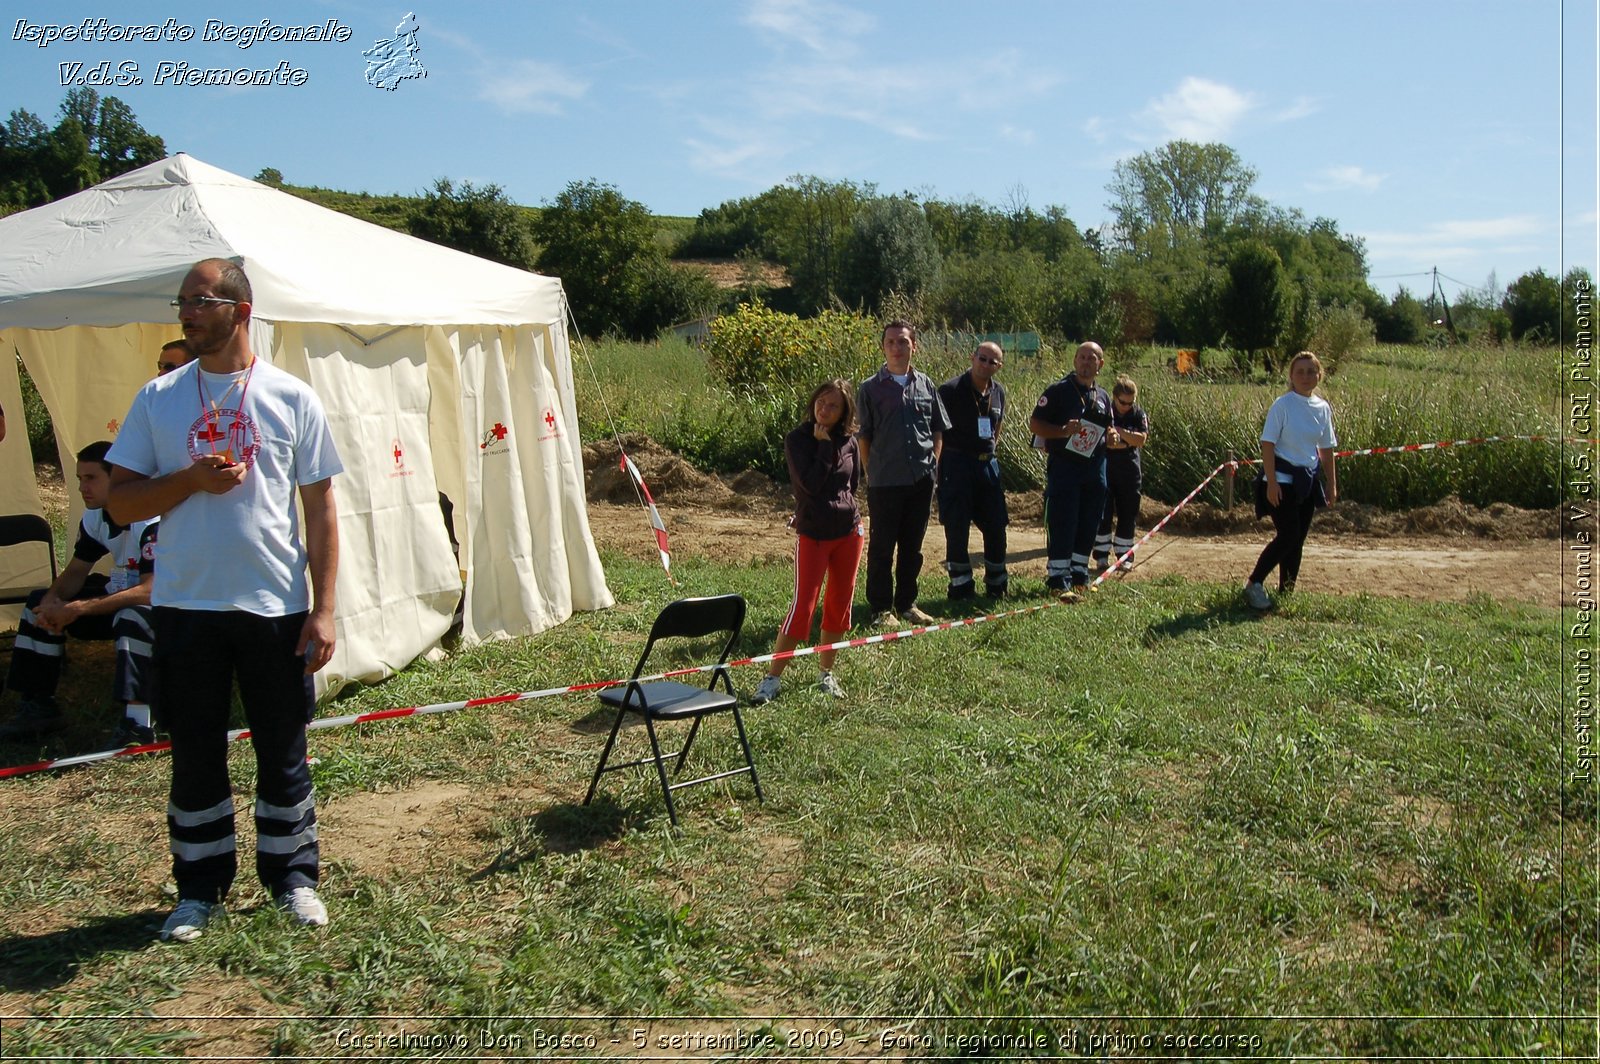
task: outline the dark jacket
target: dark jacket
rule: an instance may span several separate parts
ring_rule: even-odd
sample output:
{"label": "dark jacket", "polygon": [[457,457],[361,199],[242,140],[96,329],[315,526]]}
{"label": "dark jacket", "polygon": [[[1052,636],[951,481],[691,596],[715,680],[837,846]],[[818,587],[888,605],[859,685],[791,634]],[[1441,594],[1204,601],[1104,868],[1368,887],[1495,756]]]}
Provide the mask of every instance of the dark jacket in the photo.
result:
{"label": "dark jacket", "polygon": [[785,452],[796,508],[792,524],[797,532],[818,540],[835,539],[853,533],[860,520],[856,499],[856,491],[860,477],[859,451],[855,437],[835,435],[827,440],[815,439],[812,422],[806,421],[785,437]]}

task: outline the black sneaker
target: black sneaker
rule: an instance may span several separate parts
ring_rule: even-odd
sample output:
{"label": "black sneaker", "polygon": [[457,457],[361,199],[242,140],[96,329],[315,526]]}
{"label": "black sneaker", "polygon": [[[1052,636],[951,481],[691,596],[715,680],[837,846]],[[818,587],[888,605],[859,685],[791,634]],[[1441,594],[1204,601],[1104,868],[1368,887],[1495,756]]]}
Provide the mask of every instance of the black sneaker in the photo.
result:
{"label": "black sneaker", "polygon": [[156,742],[153,728],[137,724],[131,717],[124,717],[115,732],[111,741],[113,747],[131,747],[148,745]]}
{"label": "black sneaker", "polygon": [[1008,582],[1001,582],[993,584],[986,583],[985,588],[985,595],[992,598],[1002,598],[1008,596]]}
{"label": "black sneaker", "polygon": [[972,599],[976,596],[975,584],[971,581],[958,585],[949,585],[947,592],[947,598],[952,601]]}
{"label": "black sneaker", "polygon": [[1047,589],[1053,591],[1065,591],[1069,589],[1069,581],[1067,576],[1063,575],[1052,575],[1047,577],[1046,584]]}
{"label": "black sneaker", "polygon": [[54,698],[49,696],[36,699],[25,698],[21,701],[13,718],[0,727],[0,740],[16,740],[33,738],[60,730],[64,725],[64,717]]}

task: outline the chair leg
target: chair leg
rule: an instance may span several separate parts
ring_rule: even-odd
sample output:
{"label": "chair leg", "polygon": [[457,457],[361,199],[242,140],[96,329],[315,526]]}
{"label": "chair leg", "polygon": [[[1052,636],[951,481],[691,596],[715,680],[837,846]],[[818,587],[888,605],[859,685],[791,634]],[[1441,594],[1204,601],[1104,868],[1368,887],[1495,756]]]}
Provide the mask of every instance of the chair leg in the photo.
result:
{"label": "chair leg", "polygon": [[678,755],[673,772],[674,777],[681,772],[685,764],[691,747],[703,718],[698,716],[692,719],[691,729]]}
{"label": "chair leg", "polygon": [[615,742],[625,713],[625,709],[619,709],[600,760],[583,803],[586,806],[590,804],[596,792],[597,786]]}
{"label": "chair leg", "polygon": [[764,801],[764,797],[754,763],[751,750],[738,708],[736,706],[731,709],[735,722],[738,735],[751,776],[755,791],[759,801]]}
{"label": "chair leg", "polygon": [[651,718],[646,714],[645,721],[653,752],[655,765],[672,826],[677,829],[677,819],[669,782],[662,758],[657,736]]}

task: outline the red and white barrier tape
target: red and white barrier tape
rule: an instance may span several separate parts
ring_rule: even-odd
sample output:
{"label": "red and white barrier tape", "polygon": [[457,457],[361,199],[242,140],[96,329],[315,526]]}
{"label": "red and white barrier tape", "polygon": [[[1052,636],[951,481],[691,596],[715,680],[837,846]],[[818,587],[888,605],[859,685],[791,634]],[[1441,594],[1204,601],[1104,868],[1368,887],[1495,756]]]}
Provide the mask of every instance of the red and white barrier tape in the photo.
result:
{"label": "red and white barrier tape", "polygon": [[[647,682],[806,656],[829,650],[839,650],[889,642],[922,634],[974,625],[1037,612],[1057,606],[1056,601],[995,614],[955,620],[785,651],[737,659],[721,664],[699,665],[638,677],[639,682]],[[315,719],[307,725],[308,732],[405,717],[439,714],[491,705],[512,703],[569,694],[589,692],[630,683],[629,677],[453,702],[384,710],[367,713]],[[170,750],[170,740],[120,749],[80,755],[0,769],[0,779],[102,761]],[[251,733],[248,728],[228,732],[227,740],[229,744],[248,738]]]}
{"label": "red and white barrier tape", "polygon": [[[695,666],[637,678],[645,682],[796,658],[823,652],[856,648],[1034,613],[1059,606],[1059,601],[902,630],[733,660],[726,663]],[[533,700],[567,694],[588,692],[628,683],[629,679],[614,679],[496,696],[312,720],[308,732],[390,719],[446,713],[483,706]],[[170,740],[121,749],[80,755],[0,769],[0,779],[71,767],[105,760],[170,750]],[[1211,471],[1201,482],[1089,586],[1093,591],[1162,529],[1226,468],[1259,464],[1259,459],[1224,462]],[[1335,452],[1340,457],[1410,452],[1508,440],[1541,441],[1556,439],[1544,436],[1495,436],[1480,438]],[[228,732],[229,744],[250,737],[248,728]],[[1580,439],[1572,442],[1593,444],[1597,441]]]}

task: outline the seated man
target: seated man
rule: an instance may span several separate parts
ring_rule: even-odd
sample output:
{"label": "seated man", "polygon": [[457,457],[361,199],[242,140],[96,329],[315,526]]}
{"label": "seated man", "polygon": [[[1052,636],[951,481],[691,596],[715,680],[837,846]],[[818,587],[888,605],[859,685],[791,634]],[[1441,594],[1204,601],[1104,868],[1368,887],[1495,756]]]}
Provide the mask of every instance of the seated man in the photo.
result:
{"label": "seated man", "polygon": [[[76,476],[85,506],[72,559],[48,589],[31,594],[18,627],[6,687],[23,696],[15,717],[0,727],[0,740],[28,739],[62,728],[63,718],[54,696],[59,680],[67,634],[79,639],[116,640],[114,695],[121,721],[113,742],[122,746],[152,742],[154,738],[148,691],[152,637],[150,604],[157,519],[118,526],[102,511],[110,486],[109,441],[96,441],[78,453]],[[94,562],[111,553],[113,565],[109,578],[90,572]]]}

